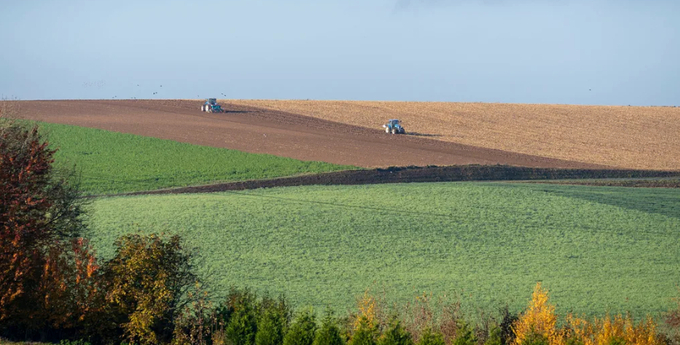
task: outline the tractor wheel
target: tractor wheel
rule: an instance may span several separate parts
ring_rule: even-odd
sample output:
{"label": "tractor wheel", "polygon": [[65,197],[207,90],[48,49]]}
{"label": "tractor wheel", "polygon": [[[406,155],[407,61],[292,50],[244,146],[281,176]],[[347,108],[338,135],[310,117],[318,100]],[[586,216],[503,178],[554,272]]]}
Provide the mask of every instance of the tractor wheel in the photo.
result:
{"label": "tractor wheel", "polygon": [[403,128],[401,128],[399,132],[401,134],[405,134],[405,129]]}
{"label": "tractor wheel", "polygon": [[385,131],[388,135],[390,132],[390,131],[389,127],[387,127],[386,126]]}
{"label": "tractor wheel", "polygon": [[398,133],[396,129],[397,128],[393,128],[392,130],[392,134],[397,134]]}

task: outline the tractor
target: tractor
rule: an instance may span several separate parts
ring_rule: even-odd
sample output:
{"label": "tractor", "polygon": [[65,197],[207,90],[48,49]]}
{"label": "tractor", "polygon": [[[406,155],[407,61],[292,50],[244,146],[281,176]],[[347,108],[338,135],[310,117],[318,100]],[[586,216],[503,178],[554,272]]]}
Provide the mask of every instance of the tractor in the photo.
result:
{"label": "tractor", "polygon": [[214,113],[220,113],[224,112],[224,111],[218,103],[217,104],[216,98],[210,98],[205,101],[205,102],[201,107],[201,111],[205,112]]}
{"label": "tractor", "polygon": [[387,124],[384,124],[383,127],[385,128],[385,132],[389,134],[389,133],[394,134],[405,134],[405,130],[404,128],[397,119],[390,119]]}

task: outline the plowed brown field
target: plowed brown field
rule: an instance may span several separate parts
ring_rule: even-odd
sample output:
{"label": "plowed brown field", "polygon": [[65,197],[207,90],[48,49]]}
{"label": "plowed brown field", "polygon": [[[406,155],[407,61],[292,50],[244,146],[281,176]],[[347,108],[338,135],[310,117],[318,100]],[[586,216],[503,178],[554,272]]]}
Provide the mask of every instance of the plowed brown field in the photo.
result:
{"label": "plowed brown field", "polygon": [[442,141],[558,159],[608,165],[623,168],[648,169],[680,169],[680,108],[664,107],[591,106],[515,104],[466,103],[350,101],[283,101],[261,100],[227,100],[231,103],[288,112],[369,128],[379,128],[387,119],[396,118],[402,120],[407,131]]}
{"label": "plowed brown field", "polygon": [[[267,153],[299,159],[372,167],[416,165],[499,164],[533,167],[590,168],[614,167],[659,169],[680,169],[678,138],[674,135],[680,132],[680,109],[667,108],[547,106],[529,105],[388,102],[264,101],[224,101],[225,114],[206,114],[199,111],[201,100],[71,100],[65,101],[20,101],[13,105],[18,117],[50,122],[70,124],[258,153]],[[411,135],[386,135],[379,127],[387,118],[400,118]]]}

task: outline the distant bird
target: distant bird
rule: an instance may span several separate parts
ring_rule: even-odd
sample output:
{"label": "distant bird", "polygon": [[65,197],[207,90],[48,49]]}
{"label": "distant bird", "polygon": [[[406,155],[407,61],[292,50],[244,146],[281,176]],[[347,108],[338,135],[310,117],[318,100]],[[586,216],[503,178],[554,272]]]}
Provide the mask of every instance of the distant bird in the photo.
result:
{"label": "distant bird", "polygon": [[590,88],[589,91],[592,91]]}
{"label": "distant bird", "polygon": [[139,87],[139,84],[137,84],[137,87]]}
{"label": "distant bird", "polygon": [[159,86],[162,87],[162,85]]}

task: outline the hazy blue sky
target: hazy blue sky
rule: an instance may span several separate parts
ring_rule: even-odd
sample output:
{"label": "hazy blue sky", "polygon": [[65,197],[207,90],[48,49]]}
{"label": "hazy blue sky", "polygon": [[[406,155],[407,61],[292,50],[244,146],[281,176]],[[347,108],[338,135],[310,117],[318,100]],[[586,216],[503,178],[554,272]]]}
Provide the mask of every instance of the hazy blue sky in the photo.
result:
{"label": "hazy blue sky", "polygon": [[646,105],[680,105],[680,0],[280,0],[221,1],[123,0],[114,1],[0,0],[0,97],[25,99],[128,98],[206,98],[397,100]]}

